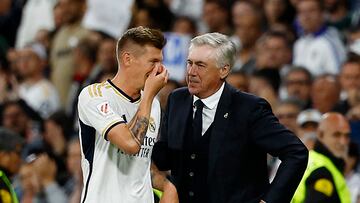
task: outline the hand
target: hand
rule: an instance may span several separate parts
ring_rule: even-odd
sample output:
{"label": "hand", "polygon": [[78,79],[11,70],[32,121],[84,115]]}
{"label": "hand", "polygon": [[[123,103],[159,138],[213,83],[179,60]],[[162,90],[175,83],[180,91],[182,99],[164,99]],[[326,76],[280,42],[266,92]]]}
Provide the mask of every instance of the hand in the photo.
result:
{"label": "hand", "polygon": [[170,182],[168,182],[164,188],[163,194],[161,198],[159,203],[179,203],[177,191],[175,186]]}
{"label": "hand", "polygon": [[50,158],[49,156],[45,154],[41,154],[34,162],[34,171],[36,171],[38,177],[41,183],[41,185],[45,187],[50,184],[54,182],[55,182],[57,170],[57,167],[55,161],[51,159]]}
{"label": "hand", "polygon": [[263,200],[260,200],[260,203],[267,203]]}
{"label": "hand", "polygon": [[155,67],[148,77],[145,82],[144,93],[144,94],[148,94],[148,96],[155,97],[160,90],[167,82],[169,75],[167,69],[163,66],[165,65],[159,64],[161,65],[156,65]]}

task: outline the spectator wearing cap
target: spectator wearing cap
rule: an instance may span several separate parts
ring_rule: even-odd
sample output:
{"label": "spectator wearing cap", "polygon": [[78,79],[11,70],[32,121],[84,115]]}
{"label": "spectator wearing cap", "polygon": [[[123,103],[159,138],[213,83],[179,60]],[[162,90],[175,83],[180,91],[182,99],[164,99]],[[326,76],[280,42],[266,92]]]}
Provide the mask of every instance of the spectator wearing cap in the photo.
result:
{"label": "spectator wearing cap", "polygon": [[17,203],[18,199],[12,186],[11,181],[14,176],[19,170],[21,162],[21,151],[23,147],[24,143],[24,139],[16,133],[8,129],[4,128],[0,128],[0,192],[1,190],[0,197],[0,202],[8,202]]}
{"label": "spectator wearing cap", "polygon": [[298,126],[298,136],[305,145],[309,150],[313,149],[316,139],[316,133],[319,123],[321,119],[321,114],[318,110],[314,109],[306,109],[308,110],[301,111],[298,116],[296,120],[296,122]]}
{"label": "spectator wearing cap", "polygon": [[28,105],[40,114],[43,119],[48,118],[49,116],[60,108],[59,96],[56,89],[52,83],[44,77],[43,71],[44,71],[46,56],[46,51],[44,47],[40,44],[34,43],[18,51],[18,72],[22,80],[19,86],[19,97],[23,99]]}

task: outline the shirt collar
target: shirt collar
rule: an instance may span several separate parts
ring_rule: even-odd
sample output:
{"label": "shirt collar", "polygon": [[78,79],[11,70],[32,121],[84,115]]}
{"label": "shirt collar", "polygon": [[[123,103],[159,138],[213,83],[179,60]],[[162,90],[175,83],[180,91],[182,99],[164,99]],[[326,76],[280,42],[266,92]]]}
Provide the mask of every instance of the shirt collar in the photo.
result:
{"label": "shirt collar", "polygon": [[[210,96],[204,99],[201,99],[201,100],[204,104],[206,108],[210,109],[214,109],[217,105],[220,99],[222,93],[224,89],[225,83],[223,83],[217,92],[216,92]],[[193,106],[195,102],[196,101],[200,98],[194,95]]]}

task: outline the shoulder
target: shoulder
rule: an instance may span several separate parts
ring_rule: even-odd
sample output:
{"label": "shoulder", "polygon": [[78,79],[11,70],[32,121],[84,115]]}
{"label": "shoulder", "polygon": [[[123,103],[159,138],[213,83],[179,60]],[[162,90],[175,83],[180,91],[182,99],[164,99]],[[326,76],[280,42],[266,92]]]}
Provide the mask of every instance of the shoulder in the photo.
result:
{"label": "shoulder", "polygon": [[[323,183],[329,181],[332,182],[333,182],[333,178],[331,172],[325,167],[321,167],[316,169],[315,169],[308,177],[306,181],[307,186],[308,185],[312,185],[320,181],[321,184],[321,182]],[[326,181],[323,180],[328,180]]]}
{"label": "shoulder", "polygon": [[224,93],[225,95],[227,91],[232,101],[231,103],[234,105],[245,106],[251,110],[260,106],[258,105],[268,108],[270,108],[270,106],[268,102],[264,99],[255,95],[248,93],[240,91],[228,85],[224,90],[225,91]]}
{"label": "shoulder", "polygon": [[105,83],[95,83],[87,86],[82,89],[79,95],[79,103],[82,102],[91,101],[95,101],[99,100],[100,101],[104,100],[106,96],[105,94],[108,90],[109,88],[107,84]]}
{"label": "shoulder", "polygon": [[330,172],[327,168],[323,167],[320,167],[312,172],[309,176],[306,181],[306,185],[310,188],[315,191],[323,194],[329,197],[332,196],[334,191],[336,190],[334,181],[332,176]]}

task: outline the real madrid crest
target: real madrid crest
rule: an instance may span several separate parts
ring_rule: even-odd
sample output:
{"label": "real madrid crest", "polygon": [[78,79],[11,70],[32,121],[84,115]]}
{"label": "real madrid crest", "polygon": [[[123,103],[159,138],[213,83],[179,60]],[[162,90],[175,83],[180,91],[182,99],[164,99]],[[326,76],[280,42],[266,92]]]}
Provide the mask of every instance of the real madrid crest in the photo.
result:
{"label": "real madrid crest", "polygon": [[148,127],[150,131],[150,132],[154,133],[156,129],[156,127],[155,120],[151,117],[150,116],[149,123],[149,127]]}

